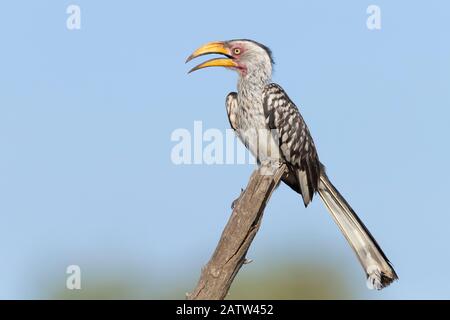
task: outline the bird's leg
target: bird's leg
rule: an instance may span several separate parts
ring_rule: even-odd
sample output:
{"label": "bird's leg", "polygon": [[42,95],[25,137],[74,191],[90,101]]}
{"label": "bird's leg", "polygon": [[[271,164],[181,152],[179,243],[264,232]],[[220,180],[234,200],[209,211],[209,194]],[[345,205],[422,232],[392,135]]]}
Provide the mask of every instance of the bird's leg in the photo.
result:
{"label": "bird's leg", "polygon": [[241,197],[245,190],[242,188],[241,187],[241,191],[239,196],[233,201],[231,205],[231,208],[233,211],[236,206]]}

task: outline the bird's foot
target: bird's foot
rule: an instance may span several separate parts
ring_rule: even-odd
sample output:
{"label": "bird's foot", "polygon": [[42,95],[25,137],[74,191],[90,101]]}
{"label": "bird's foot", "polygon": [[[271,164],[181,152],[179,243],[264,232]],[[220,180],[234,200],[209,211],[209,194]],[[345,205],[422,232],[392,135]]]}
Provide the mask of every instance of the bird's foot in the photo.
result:
{"label": "bird's foot", "polygon": [[283,163],[279,158],[274,159],[270,158],[269,158],[261,161],[260,166],[260,171],[262,175],[270,175],[268,176],[274,175],[278,168],[280,168]]}
{"label": "bird's foot", "polygon": [[231,209],[234,210],[244,191],[244,190],[242,187],[241,190],[239,197],[234,200],[231,205]]}

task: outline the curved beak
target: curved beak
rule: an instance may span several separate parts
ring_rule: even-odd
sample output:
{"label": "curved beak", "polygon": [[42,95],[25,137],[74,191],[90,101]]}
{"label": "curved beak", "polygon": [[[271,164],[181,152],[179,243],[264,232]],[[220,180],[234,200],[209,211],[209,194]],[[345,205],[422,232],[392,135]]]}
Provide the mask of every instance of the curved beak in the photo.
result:
{"label": "curved beak", "polygon": [[211,54],[221,54],[226,56],[229,58],[217,58],[211,59],[198,65],[191,69],[188,73],[201,69],[209,67],[223,67],[232,68],[238,66],[236,62],[232,58],[230,50],[225,46],[224,42],[211,42],[202,46],[196,50],[187,58],[186,63],[200,56]]}

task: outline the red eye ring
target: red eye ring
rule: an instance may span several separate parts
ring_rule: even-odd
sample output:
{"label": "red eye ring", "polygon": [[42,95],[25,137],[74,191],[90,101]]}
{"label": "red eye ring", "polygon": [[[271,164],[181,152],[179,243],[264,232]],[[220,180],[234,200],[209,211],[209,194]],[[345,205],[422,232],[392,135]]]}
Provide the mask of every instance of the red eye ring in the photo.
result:
{"label": "red eye ring", "polygon": [[241,53],[241,49],[238,48],[234,48],[236,49],[233,49],[233,52],[235,55],[239,55]]}

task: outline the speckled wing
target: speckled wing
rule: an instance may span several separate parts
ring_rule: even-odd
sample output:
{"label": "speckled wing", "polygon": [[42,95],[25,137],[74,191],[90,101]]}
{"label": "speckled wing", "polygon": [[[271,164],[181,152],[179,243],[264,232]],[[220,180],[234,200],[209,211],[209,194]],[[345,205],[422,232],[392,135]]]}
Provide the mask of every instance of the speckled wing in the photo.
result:
{"label": "speckled wing", "polygon": [[238,109],[237,94],[236,92],[232,92],[227,95],[226,100],[226,109],[229,121],[232,128],[236,131],[238,127],[237,122],[237,111]]}
{"label": "speckled wing", "polygon": [[290,173],[282,180],[302,195],[305,206],[309,204],[318,188],[321,167],[313,140],[311,136],[308,128],[298,109],[285,92],[278,84],[268,84],[263,91],[263,107],[267,125],[279,143],[280,153],[288,165]]}

